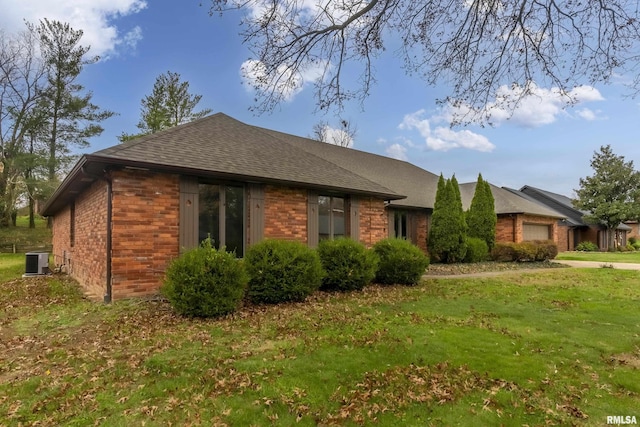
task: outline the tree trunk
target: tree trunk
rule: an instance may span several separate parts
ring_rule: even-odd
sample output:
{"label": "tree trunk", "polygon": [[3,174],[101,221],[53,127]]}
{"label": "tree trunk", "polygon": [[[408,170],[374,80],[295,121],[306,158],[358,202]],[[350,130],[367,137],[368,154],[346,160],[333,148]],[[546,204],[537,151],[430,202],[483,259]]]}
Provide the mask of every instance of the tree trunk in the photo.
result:
{"label": "tree trunk", "polygon": [[34,213],[35,209],[34,205],[35,205],[33,196],[29,193],[29,228],[31,229],[35,229],[35,222]]}

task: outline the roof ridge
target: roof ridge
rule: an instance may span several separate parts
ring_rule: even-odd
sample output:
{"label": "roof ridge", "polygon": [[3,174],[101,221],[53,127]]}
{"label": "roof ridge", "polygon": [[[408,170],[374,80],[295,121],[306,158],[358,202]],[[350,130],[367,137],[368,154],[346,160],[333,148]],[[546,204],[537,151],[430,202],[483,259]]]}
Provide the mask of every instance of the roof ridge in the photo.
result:
{"label": "roof ridge", "polygon": [[[379,183],[371,180],[368,178],[354,171],[347,169],[328,159],[302,149],[305,153],[321,160],[327,162],[340,169],[348,173],[356,175],[370,183],[381,187],[387,190],[392,194],[396,194],[406,199],[407,195],[398,193]],[[300,149],[294,146],[285,140],[272,134],[269,129],[247,124],[243,122],[239,122],[245,125],[252,127],[258,131],[268,136],[297,149]],[[292,134],[288,134],[283,132],[275,131],[275,132],[298,138],[307,139],[311,143],[317,142],[318,144],[323,142],[313,140],[309,138],[300,137]],[[362,153],[367,153],[359,150],[357,150]],[[340,147],[347,149],[346,147]]]}

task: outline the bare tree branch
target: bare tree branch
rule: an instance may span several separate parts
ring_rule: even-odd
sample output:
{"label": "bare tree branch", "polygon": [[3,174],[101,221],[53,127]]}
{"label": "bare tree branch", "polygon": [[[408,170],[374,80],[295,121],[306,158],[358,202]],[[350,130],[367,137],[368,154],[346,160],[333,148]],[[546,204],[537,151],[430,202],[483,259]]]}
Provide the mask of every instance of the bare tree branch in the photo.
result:
{"label": "bare tree branch", "polygon": [[[640,53],[640,19],[637,2],[625,0],[421,0],[318,0],[315,4],[305,0],[211,0],[211,13],[221,13],[235,7],[246,11],[242,32],[245,41],[255,56],[252,84],[257,94],[254,110],[258,112],[270,111],[299,91],[306,82],[314,82],[318,109],[342,108],[344,103],[354,99],[364,102],[375,79],[373,63],[390,39],[399,38],[404,44],[397,54],[403,58],[405,71],[422,77],[428,85],[447,83],[453,87],[449,96],[441,101],[468,106],[470,121],[487,112],[483,108],[504,87],[518,87],[521,99],[531,93],[532,87],[555,87],[560,94],[568,94],[576,86],[609,82],[615,74],[631,75],[630,93],[636,95],[640,87],[639,67]],[[353,75],[361,76],[354,83]],[[574,101],[567,95],[567,103]]]}

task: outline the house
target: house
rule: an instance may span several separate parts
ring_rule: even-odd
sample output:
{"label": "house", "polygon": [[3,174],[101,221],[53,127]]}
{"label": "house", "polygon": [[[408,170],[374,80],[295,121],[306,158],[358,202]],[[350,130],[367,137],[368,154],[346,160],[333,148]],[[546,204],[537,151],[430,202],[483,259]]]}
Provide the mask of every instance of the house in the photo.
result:
{"label": "house", "polygon": [[[521,195],[490,184],[491,189],[494,200],[495,211],[497,216],[496,233],[496,242],[517,242],[539,240],[552,240],[557,243],[559,236],[558,221],[563,220],[563,214],[532,201]],[[475,191],[476,183],[460,184],[461,197],[464,210],[468,210]]]}
{"label": "house", "polygon": [[[581,242],[591,242],[595,244],[600,248],[607,248],[608,244],[607,231],[605,227],[585,221],[584,216],[590,213],[574,207],[572,199],[563,195],[526,185],[519,190],[510,190],[517,192],[533,201],[556,211],[562,214],[564,218],[558,222],[559,233],[558,238],[558,247],[559,251],[571,251]],[[621,245],[626,246],[627,240],[627,233],[631,231],[631,227],[625,224],[620,224],[616,230],[616,241]]]}
{"label": "house", "polygon": [[[266,238],[295,239],[314,247],[321,239],[348,236],[369,246],[388,236],[406,238],[425,250],[430,216],[434,205],[438,176],[409,163],[373,154],[323,143],[243,123],[219,113],[196,121],[82,156],[43,208],[43,215],[53,217],[53,263],[77,279],[90,294],[106,300],[157,293],[166,266],[185,249],[197,246],[200,241],[210,235],[216,246],[224,246],[241,257],[249,246]],[[493,186],[499,222],[498,240],[517,241],[530,237],[527,230],[535,225],[546,228],[549,237],[555,238],[557,213]],[[473,184],[460,186],[469,204]]]}

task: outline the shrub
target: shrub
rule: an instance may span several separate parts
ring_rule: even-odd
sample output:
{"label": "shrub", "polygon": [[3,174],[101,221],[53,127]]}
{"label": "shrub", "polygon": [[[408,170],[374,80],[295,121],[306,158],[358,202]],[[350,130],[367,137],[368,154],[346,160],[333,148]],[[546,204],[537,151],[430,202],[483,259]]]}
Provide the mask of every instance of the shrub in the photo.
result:
{"label": "shrub", "polygon": [[514,261],[516,258],[514,249],[512,243],[503,243],[497,242],[491,252],[491,260],[498,262],[507,262]]}
{"label": "shrub", "polygon": [[373,251],[369,250],[362,244],[350,239],[343,238],[332,240],[324,240],[319,243],[317,250],[325,275],[322,281],[322,288],[328,290],[337,290],[342,291],[355,290],[359,290],[372,281],[375,276],[379,262],[378,257]]}
{"label": "shrub", "polygon": [[636,250],[634,246],[632,244],[628,243],[627,242],[626,249],[628,251],[634,251]]}
{"label": "shrub", "polygon": [[637,238],[634,236],[632,236],[628,238],[628,243],[634,246],[637,242]]}
{"label": "shrub", "polygon": [[595,243],[587,241],[583,241],[578,244],[575,248],[576,251],[594,252],[599,250],[598,246]]}
{"label": "shrub", "polygon": [[640,250],[640,242],[636,241],[636,242],[632,244],[632,245],[635,251],[636,250]]}
{"label": "shrub", "polygon": [[248,249],[245,260],[249,277],[249,283],[247,291],[247,298],[254,303],[265,303],[272,304],[293,301],[302,301],[319,288],[323,275],[322,267],[317,252],[302,243],[296,241],[274,240],[264,240]]}
{"label": "shrub", "polygon": [[491,253],[491,257],[494,261],[501,262],[508,262],[513,261],[524,262],[543,261],[555,258],[558,252],[556,244],[552,241],[527,241],[519,243],[497,243]]}
{"label": "shrub", "polygon": [[558,253],[558,249],[556,244],[551,240],[537,240],[533,242],[536,246],[536,254],[535,261],[544,261],[554,259]]}
{"label": "shrub", "polygon": [[179,313],[186,316],[201,317],[215,317],[224,315],[235,311],[243,298],[248,279],[242,261],[236,258],[234,254],[225,252],[223,248],[217,250],[211,246],[211,242],[208,238],[199,247],[186,252],[172,262],[166,270],[166,275],[161,292],[169,301],[174,309]]}
{"label": "shrub", "polygon": [[489,253],[488,246],[485,240],[481,238],[473,237],[467,237],[466,242],[467,250],[464,261],[468,263],[475,263],[485,261],[488,259]]}
{"label": "shrub", "polygon": [[514,261],[523,262],[531,262],[536,260],[537,251],[537,247],[534,243],[529,241],[518,243],[513,243],[514,252],[515,256]]}
{"label": "shrub", "polygon": [[373,248],[374,252],[378,255],[380,260],[375,280],[379,283],[384,284],[401,284],[412,285],[418,283],[429,264],[429,259],[418,247],[403,239],[398,239],[388,238],[380,241],[375,244]]}

